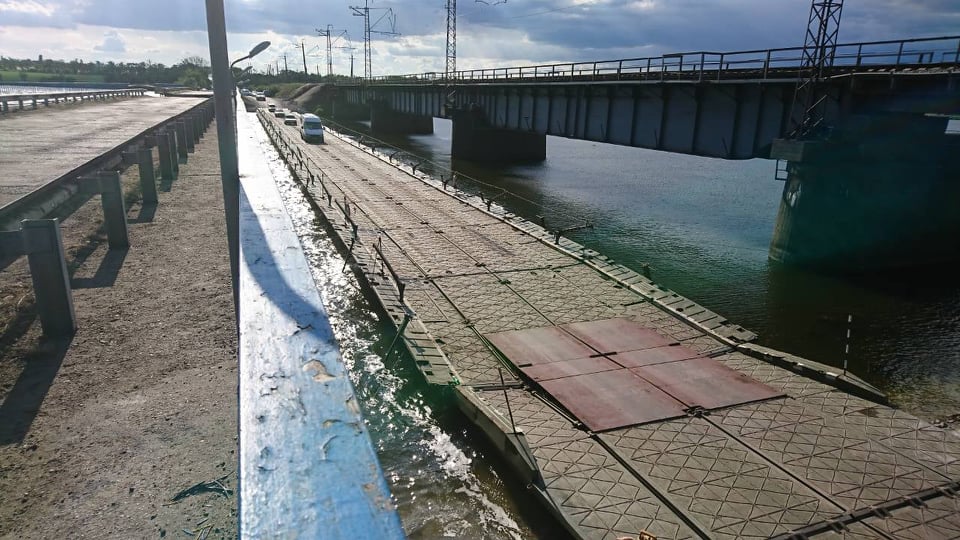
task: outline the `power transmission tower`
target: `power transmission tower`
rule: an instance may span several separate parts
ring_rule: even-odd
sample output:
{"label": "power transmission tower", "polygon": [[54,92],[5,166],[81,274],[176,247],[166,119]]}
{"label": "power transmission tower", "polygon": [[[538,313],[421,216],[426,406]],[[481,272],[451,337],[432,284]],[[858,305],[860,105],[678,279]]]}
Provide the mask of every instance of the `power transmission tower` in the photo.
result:
{"label": "power transmission tower", "polygon": [[[369,7],[369,0],[365,0],[365,3],[363,7],[350,6],[354,16],[359,16],[364,17],[364,78],[369,79],[372,75],[371,48],[371,34],[375,34],[395,36],[400,34],[396,32],[396,16],[391,8],[373,8]],[[385,19],[390,23],[390,31],[385,31],[376,30],[376,26]],[[371,23],[370,16],[370,11],[382,11],[383,13],[375,22]]]}
{"label": "power transmission tower", "polygon": [[802,56],[801,71],[802,80],[798,84],[795,94],[791,115],[791,138],[803,138],[812,134],[821,128],[829,95],[822,83],[826,70],[833,65],[843,4],[843,0],[813,0],[809,16]]}
{"label": "power transmission tower", "polygon": [[341,38],[346,38],[349,43],[349,37],[346,30],[339,31],[339,34],[334,35],[335,30],[332,29],[332,25],[328,24],[326,30],[315,29],[319,36],[326,38],[327,76],[333,76],[333,70],[332,49],[335,48],[342,49],[346,47],[335,47],[336,43],[340,41]]}
{"label": "power transmission tower", "polygon": [[446,54],[445,77],[448,81],[456,71],[456,0],[447,0],[446,6],[447,14]]}
{"label": "power transmission tower", "polygon": [[326,30],[315,29],[319,36],[326,38],[326,48],[327,70],[327,75],[330,76],[332,75],[332,39],[331,41],[332,25],[328,24]]}

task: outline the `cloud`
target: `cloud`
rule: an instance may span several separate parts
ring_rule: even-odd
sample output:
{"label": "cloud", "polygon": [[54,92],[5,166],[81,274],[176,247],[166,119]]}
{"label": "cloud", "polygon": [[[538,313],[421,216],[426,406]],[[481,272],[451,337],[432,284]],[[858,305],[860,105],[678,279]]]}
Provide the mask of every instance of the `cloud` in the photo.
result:
{"label": "cloud", "polygon": [[122,53],[126,52],[126,45],[122,36],[116,30],[111,30],[104,33],[104,39],[102,43],[94,47],[94,50],[113,53]]}
{"label": "cloud", "polygon": [[31,15],[39,15],[45,17],[49,17],[53,15],[54,9],[48,5],[40,3],[34,0],[5,0],[0,3],[0,12],[4,12],[8,14],[13,13],[17,13]]}
{"label": "cloud", "polygon": [[[528,0],[506,3],[466,1],[458,3],[458,67],[463,69],[524,64],[581,61],[636,57],[686,51],[730,51],[802,45],[810,0]],[[113,53],[115,61],[149,59],[170,64],[190,55],[208,56],[205,12],[199,0],[132,1],[128,0],[0,0],[0,29],[3,33],[4,54],[31,57],[54,41],[68,45],[61,51],[44,51],[45,56],[73,54],[101,59]],[[325,41],[315,31],[330,24],[336,36],[346,29],[355,48],[355,70],[363,72],[362,17],[354,16],[349,7],[364,5],[357,0],[224,0],[231,57],[242,57],[256,42],[266,39],[274,44],[251,63],[259,69],[276,62],[302,66],[301,52],[294,46],[302,41],[312,53],[307,58],[309,72],[315,72],[318,63],[325,72]],[[373,34],[373,65],[375,74],[442,71],[444,63],[446,13],[443,0],[369,0],[374,30],[389,30],[384,9],[393,8],[401,37]],[[960,3],[955,0],[865,0],[845,5],[839,40],[849,42],[956,34],[960,24]],[[349,72],[349,50],[333,49],[334,72]],[[351,44],[344,38],[336,46]]]}

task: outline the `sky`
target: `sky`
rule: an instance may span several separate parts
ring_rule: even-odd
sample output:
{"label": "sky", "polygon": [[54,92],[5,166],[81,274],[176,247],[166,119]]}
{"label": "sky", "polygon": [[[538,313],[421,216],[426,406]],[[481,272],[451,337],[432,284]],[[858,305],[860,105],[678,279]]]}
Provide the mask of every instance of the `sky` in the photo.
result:
{"label": "sky", "polygon": [[[462,69],[630,58],[691,51],[730,51],[802,45],[811,1],[805,0],[459,0],[457,22],[457,68]],[[204,1],[197,0],[0,0],[0,55],[18,58],[44,57],[64,60],[152,62],[171,64],[191,55],[209,58]],[[357,74],[363,75],[363,17],[354,15],[350,6],[363,7],[363,0],[225,0],[230,57],[241,58],[256,42],[271,40],[272,46],[252,61],[255,70],[266,70],[269,63],[283,67],[284,55],[290,69],[304,69],[300,43],[306,51],[307,70],[313,73],[326,71],[325,40],[316,30],[333,30],[333,73],[349,74],[351,45]],[[374,75],[443,71],[446,30],[446,0],[369,0],[372,28],[372,66]],[[960,0],[845,0],[840,33],[841,43],[960,34]]]}

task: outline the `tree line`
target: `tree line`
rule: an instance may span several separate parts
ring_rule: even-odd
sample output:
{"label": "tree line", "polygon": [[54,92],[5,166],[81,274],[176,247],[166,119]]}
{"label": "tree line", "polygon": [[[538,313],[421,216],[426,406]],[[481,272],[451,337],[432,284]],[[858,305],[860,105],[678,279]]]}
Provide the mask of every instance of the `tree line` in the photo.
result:
{"label": "tree line", "polygon": [[[209,62],[204,58],[197,56],[187,57],[170,66],[150,61],[138,62],[87,62],[77,59],[69,61],[48,59],[19,59],[0,56],[0,82],[36,81],[57,82],[80,82],[91,81],[111,83],[152,84],[162,83],[179,84],[191,87],[208,87],[210,83],[208,77],[210,70]],[[238,69],[238,77],[246,80],[252,86],[289,82],[322,82],[328,78],[292,70],[282,71],[277,74],[249,73],[240,74]]]}

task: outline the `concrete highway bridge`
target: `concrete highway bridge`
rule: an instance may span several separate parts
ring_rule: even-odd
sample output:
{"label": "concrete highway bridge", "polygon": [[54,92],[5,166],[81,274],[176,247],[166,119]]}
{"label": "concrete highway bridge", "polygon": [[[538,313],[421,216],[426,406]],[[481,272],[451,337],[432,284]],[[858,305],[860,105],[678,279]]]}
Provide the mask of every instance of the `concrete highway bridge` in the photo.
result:
{"label": "concrete highway bridge", "polygon": [[731,52],[688,52],[646,58],[457,71],[450,77],[435,73],[383,77],[339,84],[327,107],[338,119],[369,117],[373,132],[431,133],[433,116],[453,119],[452,157],[477,161],[543,160],[548,135],[725,159],[777,158],[777,177],[786,182],[770,253],[773,260],[847,270],[935,263],[960,258],[960,214],[954,211],[960,199],[957,138],[945,132],[950,116],[960,115],[960,36],[939,37],[836,45],[829,49],[829,64],[818,79],[815,90],[820,96],[822,124],[815,136],[790,137],[805,111],[795,98],[798,86],[811,76],[802,66],[803,47]]}

